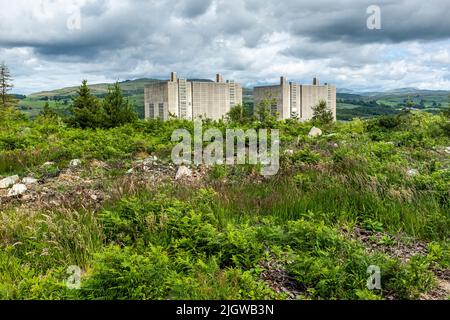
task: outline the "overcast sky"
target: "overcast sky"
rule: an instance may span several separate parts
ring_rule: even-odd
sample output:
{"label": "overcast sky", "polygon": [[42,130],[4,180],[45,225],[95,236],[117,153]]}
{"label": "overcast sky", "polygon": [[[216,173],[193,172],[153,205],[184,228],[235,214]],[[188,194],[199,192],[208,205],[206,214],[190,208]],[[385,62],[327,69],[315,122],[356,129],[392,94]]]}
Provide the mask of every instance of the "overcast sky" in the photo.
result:
{"label": "overcast sky", "polygon": [[[218,71],[227,79],[234,79],[246,86],[277,82],[281,74],[301,83],[310,83],[314,76],[343,88],[361,91],[413,87],[450,90],[450,0],[391,0],[383,1],[315,0],[311,1],[291,0],[103,0],[0,0],[0,60],[8,64],[15,79],[15,92],[27,93],[79,84],[83,78],[93,83],[140,78],[167,78],[171,70],[176,71],[184,78],[213,78]],[[367,29],[367,7],[374,4],[381,8],[381,29]]]}

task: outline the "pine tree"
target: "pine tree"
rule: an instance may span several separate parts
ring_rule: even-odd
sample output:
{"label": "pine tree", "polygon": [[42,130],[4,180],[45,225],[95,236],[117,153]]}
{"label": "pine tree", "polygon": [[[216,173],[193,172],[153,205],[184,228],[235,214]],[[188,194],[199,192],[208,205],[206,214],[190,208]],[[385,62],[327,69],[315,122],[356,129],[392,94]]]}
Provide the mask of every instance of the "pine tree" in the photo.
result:
{"label": "pine tree", "polygon": [[0,66],[0,108],[4,108],[12,106],[15,104],[16,100],[7,93],[13,88],[12,80],[13,80],[10,72],[8,67],[7,67],[5,63],[1,63]]}
{"label": "pine tree", "polygon": [[117,127],[136,120],[137,116],[132,105],[129,100],[124,98],[122,91],[118,82],[108,88],[108,92],[103,101],[103,117],[102,126],[109,128]]}
{"label": "pine tree", "polygon": [[46,102],[43,109],[40,113],[39,116],[49,119],[57,118],[58,115],[57,114],[50,106],[48,102]]}
{"label": "pine tree", "polygon": [[312,108],[313,110],[313,116],[312,120],[316,123],[321,125],[325,125],[330,124],[335,121],[334,120],[334,116],[331,110],[328,109],[326,101],[322,100],[321,100],[318,105],[317,105]]}
{"label": "pine tree", "polygon": [[83,128],[95,128],[101,126],[102,116],[102,112],[100,104],[97,98],[91,94],[89,87],[87,85],[87,81],[83,80],[82,84],[77,92],[77,96],[74,100],[72,105],[73,119],[73,125]]}
{"label": "pine tree", "polygon": [[277,104],[276,99],[264,98],[256,107],[256,115],[259,120],[262,123],[267,126],[269,126],[276,122],[279,115],[276,111],[275,107]]}
{"label": "pine tree", "polygon": [[239,104],[234,106],[230,109],[230,110],[227,115],[227,119],[232,122],[239,123],[243,123],[245,119],[244,110],[243,106]]}

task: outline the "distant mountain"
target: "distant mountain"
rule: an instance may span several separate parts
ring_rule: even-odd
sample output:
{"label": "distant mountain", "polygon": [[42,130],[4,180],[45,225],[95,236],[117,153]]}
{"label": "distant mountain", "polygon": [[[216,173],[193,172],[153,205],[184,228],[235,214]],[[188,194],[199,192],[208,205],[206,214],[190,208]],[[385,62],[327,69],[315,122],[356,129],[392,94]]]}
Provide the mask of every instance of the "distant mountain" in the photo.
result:
{"label": "distant mountain", "polygon": [[355,90],[344,88],[337,88],[337,93],[347,94],[351,94],[358,93]]}

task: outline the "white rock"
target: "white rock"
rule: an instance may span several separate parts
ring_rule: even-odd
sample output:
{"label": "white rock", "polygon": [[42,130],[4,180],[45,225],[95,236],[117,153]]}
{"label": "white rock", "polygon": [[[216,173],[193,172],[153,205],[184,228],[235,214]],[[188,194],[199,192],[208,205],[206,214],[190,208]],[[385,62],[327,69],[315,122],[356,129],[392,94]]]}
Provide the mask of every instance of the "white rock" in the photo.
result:
{"label": "white rock", "polygon": [[154,161],[155,160],[151,157],[149,158],[145,158],[147,159],[143,160],[142,164],[145,166],[152,166]]}
{"label": "white rock", "polygon": [[27,189],[26,185],[22,184],[15,184],[9,191],[8,193],[8,197],[12,197],[17,196],[24,194],[27,190]]}
{"label": "white rock", "polygon": [[316,127],[313,127],[310,131],[308,135],[310,137],[317,137],[322,135],[322,130]]}
{"label": "white rock", "polygon": [[81,160],[79,159],[74,159],[70,161],[69,165],[71,168],[75,168],[80,166],[81,164]]}
{"label": "white rock", "polygon": [[127,172],[127,174],[131,174],[135,171],[133,169],[129,169]]}
{"label": "white rock", "polygon": [[0,189],[6,189],[10,187],[19,181],[19,176],[15,175],[0,180]]}
{"label": "white rock", "polygon": [[26,185],[30,185],[35,184],[39,181],[37,179],[30,177],[26,177],[22,179],[22,183]]}
{"label": "white rock", "polygon": [[407,175],[411,177],[414,176],[418,175],[419,173],[420,172],[416,169],[410,169],[407,171]]}
{"label": "white rock", "polygon": [[180,166],[178,170],[175,179],[177,180],[181,179],[185,177],[189,177],[192,176],[192,170],[185,166]]}
{"label": "white rock", "polygon": [[450,154],[450,147],[446,147],[444,150],[446,153]]}
{"label": "white rock", "polygon": [[45,162],[43,165],[44,167],[48,166],[52,166],[56,164],[53,162]]}
{"label": "white rock", "polygon": [[288,155],[293,155],[294,153],[294,151],[290,149],[286,149],[288,150],[285,150],[285,154]]}

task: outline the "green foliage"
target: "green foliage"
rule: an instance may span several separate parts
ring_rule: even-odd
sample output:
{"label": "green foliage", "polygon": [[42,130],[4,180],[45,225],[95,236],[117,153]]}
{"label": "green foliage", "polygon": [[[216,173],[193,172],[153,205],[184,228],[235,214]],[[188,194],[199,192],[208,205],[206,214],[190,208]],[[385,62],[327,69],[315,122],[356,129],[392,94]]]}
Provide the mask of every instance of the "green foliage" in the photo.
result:
{"label": "green foliage", "polygon": [[47,119],[55,119],[58,115],[50,106],[48,102],[46,102],[42,111],[40,112],[39,116],[40,116]]}
{"label": "green foliage", "polygon": [[236,105],[231,108],[226,117],[227,117],[228,121],[238,123],[243,123],[245,119],[245,111],[242,105]]}
{"label": "green foliage", "polygon": [[167,298],[168,289],[166,285],[166,277],[169,277],[170,270],[169,263],[170,263],[168,255],[159,247],[150,247],[142,254],[135,253],[129,248],[122,249],[117,246],[112,246],[97,256],[94,265],[94,270],[83,284],[83,286],[79,294],[81,298],[111,300],[130,299],[134,300],[163,299]]}
{"label": "green foliage", "polygon": [[73,102],[72,109],[73,115],[72,124],[83,129],[88,128],[95,128],[101,126],[103,116],[102,111],[99,100],[94,96],[91,93],[86,80],[83,80],[82,84],[77,92],[77,96],[75,98]]}
{"label": "green foliage", "polygon": [[12,77],[10,71],[8,67],[3,61],[0,65],[0,110],[15,107],[17,103],[17,100],[11,95],[7,93],[14,87],[14,86],[12,82]]}
{"label": "green foliage", "polygon": [[[445,148],[450,145],[449,136],[444,129],[447,119],[444,114],[434,115],[414,111],[399,116],[364,121],[359,119],[326,127],[324,136],[316,139],[307,139],[312,122],[302,123],[294,120],[278,121],[266,109],[260,120],[248,119],[241,122],[207,121],[204,128],[216,127],[223,131],[230,125],[244,129],[265,126],[280,130],[282,150],[293,150],[282,154],[280,174],[273,177],[258,177],[258,166],[215,166],[209,169],[209,178],[194,185],[178,182],[146,187],[136,187],[134,177],[123,178],[128,165],[139,154],[156,154],[163,164],[169,159],[172,147],[171,136],[173,130],[183,128],[193,133],[193,122],[181,120],[118,121],[104,126],[104,112],[94,128],[69,127],[59,118],[42,116],[32,122],[13,109],[0,110],[0,175],[33,173],[35,177],[45,179],[58,176],[72,158],[81,158],[87,165],[91,159],[106,160],[112,169],[80,168],[80,176],[92,178],[91,174],[120,176],[120,191],[112,192],[111,200],[92,211],[83,208],[84,203],[50,210],[33,206],[15,209],[13,203],[0,211],[0,299],[285,299],[287,295],[275,293],[273,286],[285,284],[266,282],[263,276],[275,274],[289,280],[302,299],[381,299],[386,298],[415,299],[437,287],[434,272],[449,269],[449,160]],[[403,237],[428,244],[426,252],[422,250],[406,262],[385,254]],[[109,121],[116,118],[117,111],[130,106],[116,85],[99,105],[101,110],[112,105]],[[81,290],[69,290],[65,284],[68,265],[78,265],[83,269]],[[367,267],[371,265],[380,266],[382,278],[382,290],[367,290]],[[364,242],[353,234],[354,227],[376,233],[375,246],[368,251]],[[90,100],[88,91],[77,101]],[[418,175],[408,175],[408,169],[417,169]],[[43,166],[49,160],[55,164]]]}
{"label": "green foliage", "polygon": [[257,119],[261,122],[261,127],[266,128],[272,128],[274,127],[278,117],[279,116],[277,112],[273,110],[273,107],[277,105],[277,103],[275,99],[263,99],[260,104],[256,106],[256,115]]}
{"label": "green foliage", "polygon": [[119,84],[117,81],[114,85],[108,88],[108,92],[104,99],[102,103],[104,120],[103,118],[101,125],[106,128],[112,128],[120,126],[137,120],[137,116],[135,112],[134,113],[134,108],[130,101],[124,98]]}
{"label": "green foliage", "polygon": [[327,102],[323,100],[319,102],[319,104],[313,107],[313,122],[317,125],[328,125],[334,122],[334,116],[332,112],[327,106]]}
{"label": "green foliage", "polygon": [[309,147],[306,147],[305,149],[297,151],[291,156],[291,158],[295,163],[302,162],[300,163],[313,164],[317,164],[319,163],[321,159],[320,154],[311,151]]}

